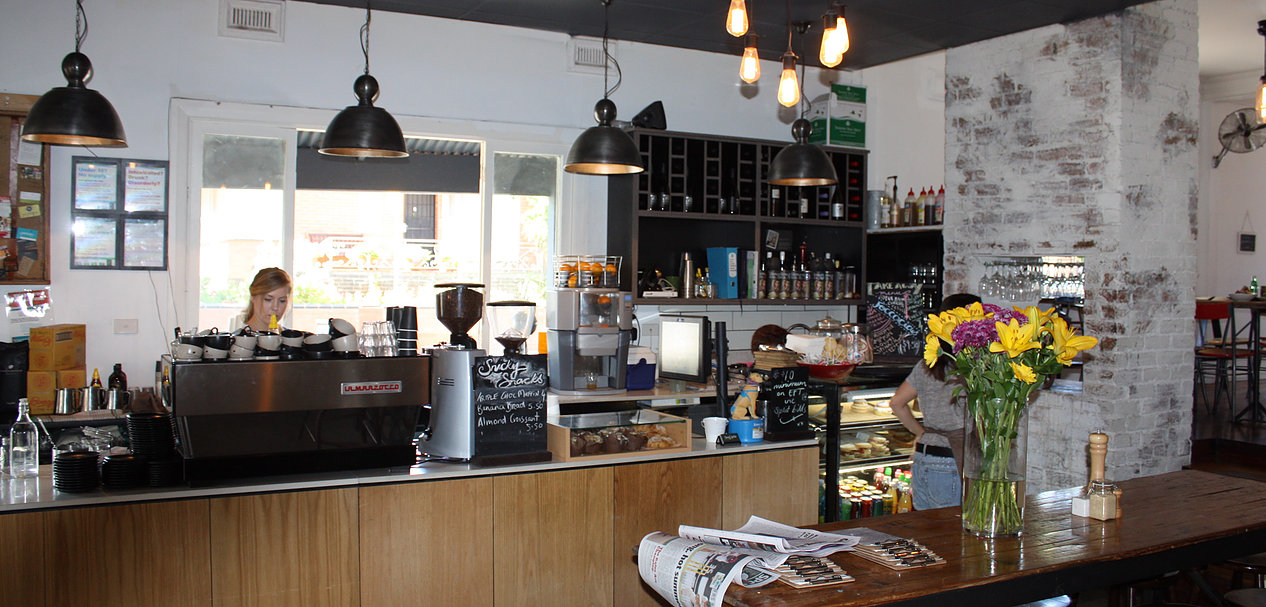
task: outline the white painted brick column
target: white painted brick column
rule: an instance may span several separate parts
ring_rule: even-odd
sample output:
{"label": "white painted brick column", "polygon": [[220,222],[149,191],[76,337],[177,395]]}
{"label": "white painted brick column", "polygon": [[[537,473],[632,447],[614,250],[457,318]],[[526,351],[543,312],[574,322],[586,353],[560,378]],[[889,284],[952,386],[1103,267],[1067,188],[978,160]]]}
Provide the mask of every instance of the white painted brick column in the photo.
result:
{"label": "white painted brick column", "polygon": [[1113,481],[1177,470],[1190,461],[1197,170],[1198,73],[1196,0],[1159,0],[1107,16],[1007,36],[948,51],[946,61],[946,180],[951,199],[944,218],[946,293],[976,290],[987,256],[1074,254],[1086,257],[1086,331],[1102,340],[1085,367],[1084,392],[1077,396],[1044,392],[1030,409],[1029,492],[1083,484],[1087,468],[1084,444],[1089,433],[1100,429],[1111,435],[1107,471]]}

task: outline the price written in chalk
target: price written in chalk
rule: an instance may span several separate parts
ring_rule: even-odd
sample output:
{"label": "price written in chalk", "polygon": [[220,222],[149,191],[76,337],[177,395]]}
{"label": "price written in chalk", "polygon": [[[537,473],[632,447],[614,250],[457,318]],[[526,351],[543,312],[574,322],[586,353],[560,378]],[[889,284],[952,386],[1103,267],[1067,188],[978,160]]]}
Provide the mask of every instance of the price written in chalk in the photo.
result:
{"label": "price written in chalk", "polygon": [[543,451],[547,448],[546,420],[547,364],[545,355],[528,356],[481,357],[475,360],[473,397],[475,408],[475,453],[479,456],[502,455]]}

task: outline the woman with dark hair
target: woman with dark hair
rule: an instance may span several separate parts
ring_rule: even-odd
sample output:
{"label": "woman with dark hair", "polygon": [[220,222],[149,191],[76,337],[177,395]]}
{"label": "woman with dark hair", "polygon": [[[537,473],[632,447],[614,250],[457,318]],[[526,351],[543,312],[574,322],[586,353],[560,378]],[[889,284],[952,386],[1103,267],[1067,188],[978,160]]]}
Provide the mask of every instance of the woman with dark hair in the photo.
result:
{"label": "woman with dark hair", "polygon": [[248,326],[255,331],[267,331],[273,319],[279,322],[287,310],[292,287],[291,278],[284,270],[274,267],[259,270],[251,282],[249,303],[241,315],[237,318],[239,326]]}
{"label": "woman with dark hair", "polygon": [[[960,505],[961,500],[961,469],[965,396],[954,397],[953,389],[962,382],[956,377],[946,380],[947,357],[941,357],[931,369],[919,362],[889,401],[892,411],[906,429],[916,436],[912,468],[913,507],[920,510]],[[970,294],[955,294],[944,298],[938,312],[982,302],[980,297]],[[909,405],[917,396],[923,419],[922,423],[914,417]]]}

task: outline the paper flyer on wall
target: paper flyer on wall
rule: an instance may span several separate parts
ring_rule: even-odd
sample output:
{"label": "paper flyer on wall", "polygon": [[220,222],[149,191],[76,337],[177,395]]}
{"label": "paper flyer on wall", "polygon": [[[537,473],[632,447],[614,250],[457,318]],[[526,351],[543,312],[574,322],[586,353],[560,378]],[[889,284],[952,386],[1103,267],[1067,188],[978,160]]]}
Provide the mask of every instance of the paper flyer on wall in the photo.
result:
{"label": "paper flyer on wall", "polygon": [[779,575],[771,569],[781,565],[793,554],[819,557],[854,548],[860,538],[793,527],[758,517],[752,516],[745,525],[734,531],[720,530],[683,525],[678,527],[678,536],[655,532],[644,537],[638,551],[639,571],[643,580],[665,598],[679,607],[721,605],[726,589],[736,578],[743,587],[758,587],[777,579]]}

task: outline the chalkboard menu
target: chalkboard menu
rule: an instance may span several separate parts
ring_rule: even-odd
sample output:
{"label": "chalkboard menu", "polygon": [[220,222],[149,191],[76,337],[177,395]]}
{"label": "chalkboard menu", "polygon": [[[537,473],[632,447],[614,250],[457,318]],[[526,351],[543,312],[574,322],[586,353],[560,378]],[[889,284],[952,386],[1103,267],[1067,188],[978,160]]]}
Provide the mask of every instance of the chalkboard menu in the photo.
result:
{"label": "chalkboard menu", "polygon": [[764,439],[772,441],[806,439],[814,436],[808,425],[807,398],[808,368],[798,366],[792,367],[771,369],[761,387],[758,399],[764,402]]}
{"label": "chalkboard menu", "polygon": [[926,312],[923,306],[922,285],[915,283],[873,283],[868,286],[866,321],[870,328],[874,356],[888,356],[922,358],[925,341]]}
{"label": "chalkboard menu", "polygon": [[549,459],[546,424],[547,355],[476,357],[473,369],[474,445],[472,461],[481,464],[494,464],[520,461],[540,461]]}

